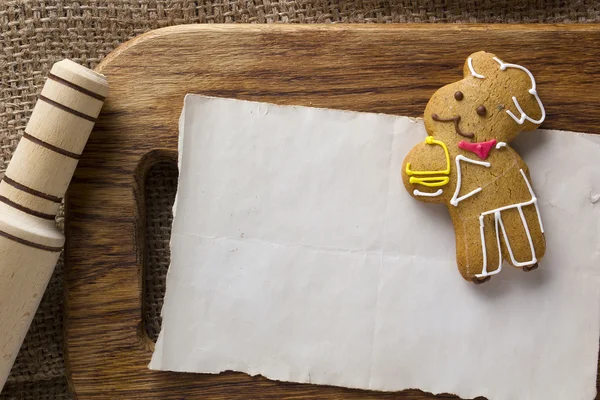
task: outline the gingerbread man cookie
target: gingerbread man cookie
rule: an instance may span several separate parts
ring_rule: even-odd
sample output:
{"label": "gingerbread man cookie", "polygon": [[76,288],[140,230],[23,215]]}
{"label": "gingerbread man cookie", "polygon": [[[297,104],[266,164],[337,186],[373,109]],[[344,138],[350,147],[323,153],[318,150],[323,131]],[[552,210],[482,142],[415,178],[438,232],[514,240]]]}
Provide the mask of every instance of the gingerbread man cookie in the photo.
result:
{"label": "gingerbread man cookie", "polygon": [[464,78],[441,88],[432,96],[425,109],[424,122],[428,135],[424,142],[415,146],[405,158],[402,169],[403,182],[410,195],[419,201],[446,204],[453,222],[456,239],[456,255],[459,272],[467,280],[482,284],[501,271],[504,259],[513,266],[528,271],[536,269],[545,252],[544,228],[527,166],[509,144],[520,132],[535,130],[545,120],[545,110],[536,90],[536,82],[531,72],[522,66],[505,62],[494,55],[481,51],[468,56],[463,69]]}

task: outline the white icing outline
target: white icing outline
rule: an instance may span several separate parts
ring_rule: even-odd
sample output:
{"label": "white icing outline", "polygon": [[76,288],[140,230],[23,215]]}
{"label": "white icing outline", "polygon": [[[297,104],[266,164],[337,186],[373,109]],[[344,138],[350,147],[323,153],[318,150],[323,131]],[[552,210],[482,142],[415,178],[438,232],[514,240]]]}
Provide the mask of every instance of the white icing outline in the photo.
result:
{"label": "white icing outline", "polygon": [[435,197],[440,195],[444,192],[443,191],[442,189],[439,189],[435,192],[434,193],[422,192],[416,189],[412,192],[416,196],[431,197]]}
{"label": "white icing outline", "polygon": [[[529,227],[525,218],[522,208],[529,205],[534,204],[538,218],[539,226],[543,234],[544,230],[537,202],[537,199],[523,169],[519,169],[531,195],[531,199],[528,201],[514,204],[487,211],[481,214],[479,218],[480,224],[480,233],[482,246],[483,262],[482,273],[474,275],[478,278],[494,275],[501,271],[502,257],[499,234],[499,226],[502,230],[503,238],[509,254],[512,264],[517,267],[522,267],[532,265],[536,263],[537,259]],[[501,211],[517,208],[526,233],[532,256],[532,259],[528,261],[518,262],[515,258],[502,220]],[[487,256],[484,232],[484,216],[494,214],[494,220],[498,251],[499,263],[497,270],[487,272]]]}
{"label": "white icing outline", "polygon": [[496,149],[500,149],[502,147],[506,147],[507,145],[507,143],[505,142],[498,142],[495,147]]}
{"label": "white icing outline", "polygon": [[480,187],[460,197],[458,197],[461,188],[462,178],[460,163],[461,160],[472,163],[477,165],[481,165],[486,167],[490,167],[492,165],[488,162],[473,160],[462,155],[457,155],[455,159],[456,166],[457,170],[457,182],[455,191],[450,201],[450,204],[456,207],[460,201],[464,200],[481,191],[483,189]]}
{"label": "white icing outline", "polygon": [[535,120],[530,117],[524,112],[515,96],[511,97],[517,109],[522,115],[518,118],[508,109],[506,111],[517,123],[521,125],[527,120],[535,124],[541,124],[545,120],[546,114],[545,109],[537,93],[536,88],[536,83],[535,79],[530,71],[526,68],[516,64],[506,63],[496,57],[492,58],[500,65],[500,69],[504,71],[508,68],[515,68],[523,71],[527,73],[532,83],[532,88],[528,92],[534,96],[541,110],[542,114],[541,118],[539,120]]}
{"label": "white icing outline", "polygon": [[[500,241],[498,233],[498,225],[500,213],[498,210],[495,214],[495,228],[496,232],[497,246],[499,253],[499,263],[497,269],[487,273],[487,258],[486,245],[484,231],[484,214],[481,214],[479,218],[480,224],[480,236],[482,244],[483,264],[482,273],[474,275],[479,278],[494,275],[500,272],[502,267],[502,257],[501,252]],[[505,227],[502,225],[503,231]]]}
{"label": "white icing outline", "polygon": [[480,79],[484,79],[485,77],[484,75],[477,73],[474,69],[472,62],[472,58],[470,56],[467,61],[468,65],[468,67],[472,75],[473,76]]}

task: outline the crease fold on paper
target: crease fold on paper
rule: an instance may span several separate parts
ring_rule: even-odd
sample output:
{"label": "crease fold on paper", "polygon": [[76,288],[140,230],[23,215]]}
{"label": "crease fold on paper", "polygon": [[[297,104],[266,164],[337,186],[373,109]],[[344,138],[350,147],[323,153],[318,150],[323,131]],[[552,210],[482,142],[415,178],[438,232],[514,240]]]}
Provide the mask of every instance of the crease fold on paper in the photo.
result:
{"label": "crease fold on paper", "polygon": [[205,373],[232,370],[279,380],[388,391],[416,388],[435,393],[452,393],[469,398],[483,395],[492,400],[527,399],[594,399],[600,323],[600,205],[593,197],[600,192],[600,137],[578,133],[541,130],[521,134],[514,145],[528,164],[544,222],[548,250],[537,271],[526,274],[507,265],[489,282],[479,287],[464,281],[456,269],[453,227],[445,206],[419,203],[406,194],[400,175],[402,160],[411,147],[426,138],[422,121],[398,116],[288,106],[187,95],[180,120],[179,162],[180,174],[176,199],[162,328],[150,365],[150,369]]}

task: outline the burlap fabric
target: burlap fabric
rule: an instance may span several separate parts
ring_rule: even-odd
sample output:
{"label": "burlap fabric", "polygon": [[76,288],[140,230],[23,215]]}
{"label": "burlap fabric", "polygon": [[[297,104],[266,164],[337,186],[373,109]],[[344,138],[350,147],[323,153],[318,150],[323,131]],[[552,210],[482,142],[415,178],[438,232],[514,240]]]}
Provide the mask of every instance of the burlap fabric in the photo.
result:
{"label": "burlap fabric", "polygon": [[[231,22],[254,23],[403,22],[466,22],[519,23],[596,22],[600,21],[600,4],[590,0],[380,0],[225,0],[116,1],[96,0],[65,1],[0,1],[0,174],[1,178],[21,136],[37,96],[53,63],[66,57],[92,68],[118,45],[137,35],[152,29],[184,23],[227,23]],[[63,358],[62,315],[63,292],[61,260],[56,270],[0,399],[70,399]],[[173,165],[162,163],[152,168],[147,181],[147,238],[149,263],[146,276],[145,315],[147,330],[150,338],[156,338],[160,328],[160,316],[166,271],[169,263],[169,247],[171,208],[176,187],[177,171]]]}

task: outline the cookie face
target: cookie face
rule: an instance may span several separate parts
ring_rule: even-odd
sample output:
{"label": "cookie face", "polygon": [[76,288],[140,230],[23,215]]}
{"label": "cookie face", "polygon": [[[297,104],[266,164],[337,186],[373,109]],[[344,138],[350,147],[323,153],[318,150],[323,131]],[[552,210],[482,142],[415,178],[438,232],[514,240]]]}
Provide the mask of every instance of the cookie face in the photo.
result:
{"label": "cookie face", "polygon": [[428,136],[423,142],[412,149],[403,161],[402,176],[405,187],[415,199],[426,202],[442,202],[447,205],[455,228],[458,267],[463,278],[480,284],[501,271],[504,261],[526,271],[535,269],[545,252],[543,225],[527,166],[509,144],[520,132],[534,130],[545,119],[545,111],[536,89],[536,82],[530,71],[520,65],[508,63],[490,53],[478,52],[468,57],[463,68],[464,79],[442,87],[432,96],[425,109],[424,120]]}
{"label": "cookie face", "polygon": [[[542,104],[529,92],[536,89],[536,83],[530,79],[529,73],[512,64],[505,63],[493,54],[484,52],[479,52],[471,55],[467,60],[463,68],[464,79],[445,86],[434,93],[427,105],[424,114],[424,122],[428,132],[448,141],[471,139],[476,142],[482,142],[493,139],[508,143],[514,139],[518,133],[536,129],[545,117],[545,111]],[[451,119],[458,120],[458,123],[451,122],[441,123]],[[522,119],[522,123],[516,122],[515,118]]]}

